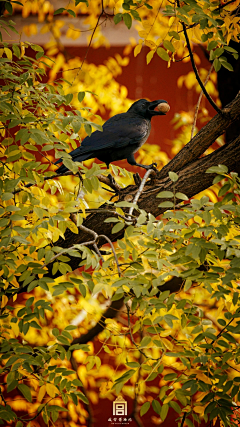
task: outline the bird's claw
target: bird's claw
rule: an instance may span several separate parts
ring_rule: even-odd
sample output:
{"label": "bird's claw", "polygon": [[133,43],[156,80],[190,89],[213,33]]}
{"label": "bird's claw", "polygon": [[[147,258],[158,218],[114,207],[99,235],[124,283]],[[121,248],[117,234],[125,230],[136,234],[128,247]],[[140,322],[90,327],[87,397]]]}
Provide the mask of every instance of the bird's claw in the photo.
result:
{"label": "bird's claw", "polygon": [[141,183],[141,178],[139,174],[137,173],[132,175],[134,176],[133,177],[136,185],[139,187]]}
{"label": "bird's claw", "polygon": [[107,176],[110,182],[110,184],[109,182],[111,188],[113,188],[116,193],[119,193],[120,187],[116,182],[114,178],[111,174],[107,174],[109,175]]}
{"label": "bird's claw", "polygon": [[149,167],[149,169],[154,169],[152,170],[157,171],[157,163],[152,163]]}

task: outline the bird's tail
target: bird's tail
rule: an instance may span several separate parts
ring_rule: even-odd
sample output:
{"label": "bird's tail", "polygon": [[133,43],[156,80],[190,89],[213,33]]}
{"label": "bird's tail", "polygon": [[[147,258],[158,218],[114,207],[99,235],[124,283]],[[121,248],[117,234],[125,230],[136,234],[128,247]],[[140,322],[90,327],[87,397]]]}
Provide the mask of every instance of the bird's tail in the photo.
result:
{"label": "bird's tail", "polygon": [[[71,155],[73,161],[77,162],[81,162],[92,158],[95,157],[93,153],[89,152],[84,154],[79,154],[79,153],[75,155],[74,150],[72,153],[68,153]],[[63,163],[55,172],[58,174],[63,174],[69,170]],[[63,159],[61,158],[54,163],[55,165],[61,162],[62,162]]]}

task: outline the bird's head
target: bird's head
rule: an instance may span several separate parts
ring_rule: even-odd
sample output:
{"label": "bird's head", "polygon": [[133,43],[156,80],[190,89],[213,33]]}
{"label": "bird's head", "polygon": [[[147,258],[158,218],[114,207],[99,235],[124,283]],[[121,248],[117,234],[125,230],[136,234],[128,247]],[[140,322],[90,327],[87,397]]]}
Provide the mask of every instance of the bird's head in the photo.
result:
{"label": "bird's head", "polygon": [[131,112],[135,113],[144,117],[145,118],[151,119],[153,116],[164,115],[170,110],[170,107],[166,100],[158,100],[150,102],[145,99],[141,99],[132,104],[128,111]]}

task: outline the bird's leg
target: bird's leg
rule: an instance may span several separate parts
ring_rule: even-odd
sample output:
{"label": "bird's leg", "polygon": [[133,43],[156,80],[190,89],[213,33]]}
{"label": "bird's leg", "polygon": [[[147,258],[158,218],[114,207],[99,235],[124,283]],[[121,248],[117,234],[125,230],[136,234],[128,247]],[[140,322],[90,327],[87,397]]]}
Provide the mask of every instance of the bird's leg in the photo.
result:
{"label": "bird's leg", "polygon": [[139,174],[137,173],[135,174],[133,174],[133,176],[135,184],[139,187],[141,183],[141,178]]}
{"label": "bird's leg", "polygon": [[119,194],[117,193],[119,193],[119,188],[120,188],[118,184],[116,182],[114,178],[111,174],[108,174],[108,178],[110,182],[110,187],[114,189],[115,193]]}
{"label": "bird's leg", "polygon": [[147,170],[152,169],[156,171],[157,163],[153,163],[150,165],[144,165],[137,163],[135,159],[133,154],[131,154],[127,159],[128,163],[131,165],[138,166],[143,168]]}

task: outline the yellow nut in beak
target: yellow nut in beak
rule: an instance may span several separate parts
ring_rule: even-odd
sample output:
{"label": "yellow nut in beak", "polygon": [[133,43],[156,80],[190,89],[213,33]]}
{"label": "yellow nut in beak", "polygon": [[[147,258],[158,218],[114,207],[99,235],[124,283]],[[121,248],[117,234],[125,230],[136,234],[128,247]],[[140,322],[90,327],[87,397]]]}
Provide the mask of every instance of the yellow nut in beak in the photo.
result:
{"label": "yellow nut in beak", "polygon": [[158,111],[166,114],[170,109],[170,105],[167,103],[160,103],[160,105],[159,103],[157,107],[156,107]]}

